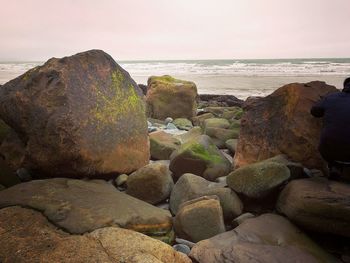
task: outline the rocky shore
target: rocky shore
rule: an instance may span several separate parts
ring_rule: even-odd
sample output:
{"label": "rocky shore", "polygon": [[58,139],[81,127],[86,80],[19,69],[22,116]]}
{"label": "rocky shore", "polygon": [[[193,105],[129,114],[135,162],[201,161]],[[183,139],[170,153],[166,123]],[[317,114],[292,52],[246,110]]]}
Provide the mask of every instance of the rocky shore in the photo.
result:
{"label": "rocky shore", "polygon": [[198,95],[196,83],[167,76],[150,76],[147,85],[137,85],[127,72],[102,50],[93,50],[60,59],[53,58],[0,87],[0,263],[43,262],[188,263],[305,262],[350,262],[350,187],[347,173],[337,181],[329,180],[327,167],[317,150],[322,121],[311,116],[308,110],[321,97],[339,90],[323,82],[295,83],[285,85],[266,97],[252,97],[244,101],[228,95]]}

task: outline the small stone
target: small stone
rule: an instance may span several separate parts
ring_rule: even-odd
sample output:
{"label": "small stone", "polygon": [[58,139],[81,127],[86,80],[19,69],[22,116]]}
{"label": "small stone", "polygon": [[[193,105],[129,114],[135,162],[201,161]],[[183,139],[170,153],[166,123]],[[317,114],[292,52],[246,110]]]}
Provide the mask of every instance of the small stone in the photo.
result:
{"label": "small stone", "polygon": [[178,129],[173,123],[169,123],[166,125],[166,129],[169,130],[178,130]]}
{"label": "small stone", "polygon": [[181,244],[177,244],[173,246],[174,250],[185,254],[188,255],[190,252],[190,247],[186,246],[188,245]]}
{"label": "small stone", "polygon": [[171,117],[167,117],[165,120],[165,124],[168,124],[173,122],[173,119]]}
{"label": "small stone", "polygon": [[126,184],[128,177],[128,175],[126,174],[122,174],[120,175],[115,179],[115,183],[118,187],[123,186]]}
{"label": "small stone", "polygon": [[27,182],[32,180],[32,177],[28,170],[24,168],[19,168],[16,172],[17,175],[22,182]]}
{"label": "small stone", "polygon": [[177,239],[176,237],[175,242],[179,244],[183,244],[191,248],[195,245],[195,243],[184,239],[178,238]]}
{"label": "small stone", "polygon": [[185,118],[178,118],[176,119],[172,122],[178,129],[183,130],[189,131],[190,130],[193,128],[193,125],[191,121]]}

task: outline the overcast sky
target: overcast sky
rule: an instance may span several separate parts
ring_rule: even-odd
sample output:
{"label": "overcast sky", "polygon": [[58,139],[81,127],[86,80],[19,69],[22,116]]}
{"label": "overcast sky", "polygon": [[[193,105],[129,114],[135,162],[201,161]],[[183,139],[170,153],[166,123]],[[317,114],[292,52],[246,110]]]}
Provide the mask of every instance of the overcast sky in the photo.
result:
{"label": "overcast sky", "polygon": [[151,59],[220,59],[261,58],[350,57],[350,0],[60,0],[56,1],[42,0],[0,0],[0,60],[45,60],[51,57],[60,57],[91,49],[103,49],[118,60]]}

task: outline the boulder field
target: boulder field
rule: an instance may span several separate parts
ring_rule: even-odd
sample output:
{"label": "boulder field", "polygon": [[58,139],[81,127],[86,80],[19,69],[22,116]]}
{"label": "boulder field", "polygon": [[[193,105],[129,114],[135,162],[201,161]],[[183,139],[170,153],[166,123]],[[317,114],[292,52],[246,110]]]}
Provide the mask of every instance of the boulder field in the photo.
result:
{"label": "boulder field", "polygon": [[96,49],[60,59],[52,59],[0,87],[0,262],[9,263],[59,262],[200,263],[256,262],[261,263],[317,263],[350,262],[350,207],[350,186],[346,182],[330,180],[317,148],[322,122],[309,116],[309,109],[318,98],[337,90],[333,87],[321,82],[287,84],[265,98],[251,98],[243,102],[232,96],[198,95],[196,86],[193,82],[175,79],[170,76],[149,77],[148,86],[140,85],[142,92],[129,75],[107,54]]}

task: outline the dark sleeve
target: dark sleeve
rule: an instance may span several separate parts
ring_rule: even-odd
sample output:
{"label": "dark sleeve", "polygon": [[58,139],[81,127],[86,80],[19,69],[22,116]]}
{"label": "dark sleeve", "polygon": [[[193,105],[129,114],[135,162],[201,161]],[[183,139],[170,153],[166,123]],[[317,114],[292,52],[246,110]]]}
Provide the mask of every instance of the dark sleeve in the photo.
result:
{"label": "dark sleeve", "polygon": [[319,101],[311,108],[310,112],[313,116],[318,118],[323,117],[325,110],[325,98]]}

